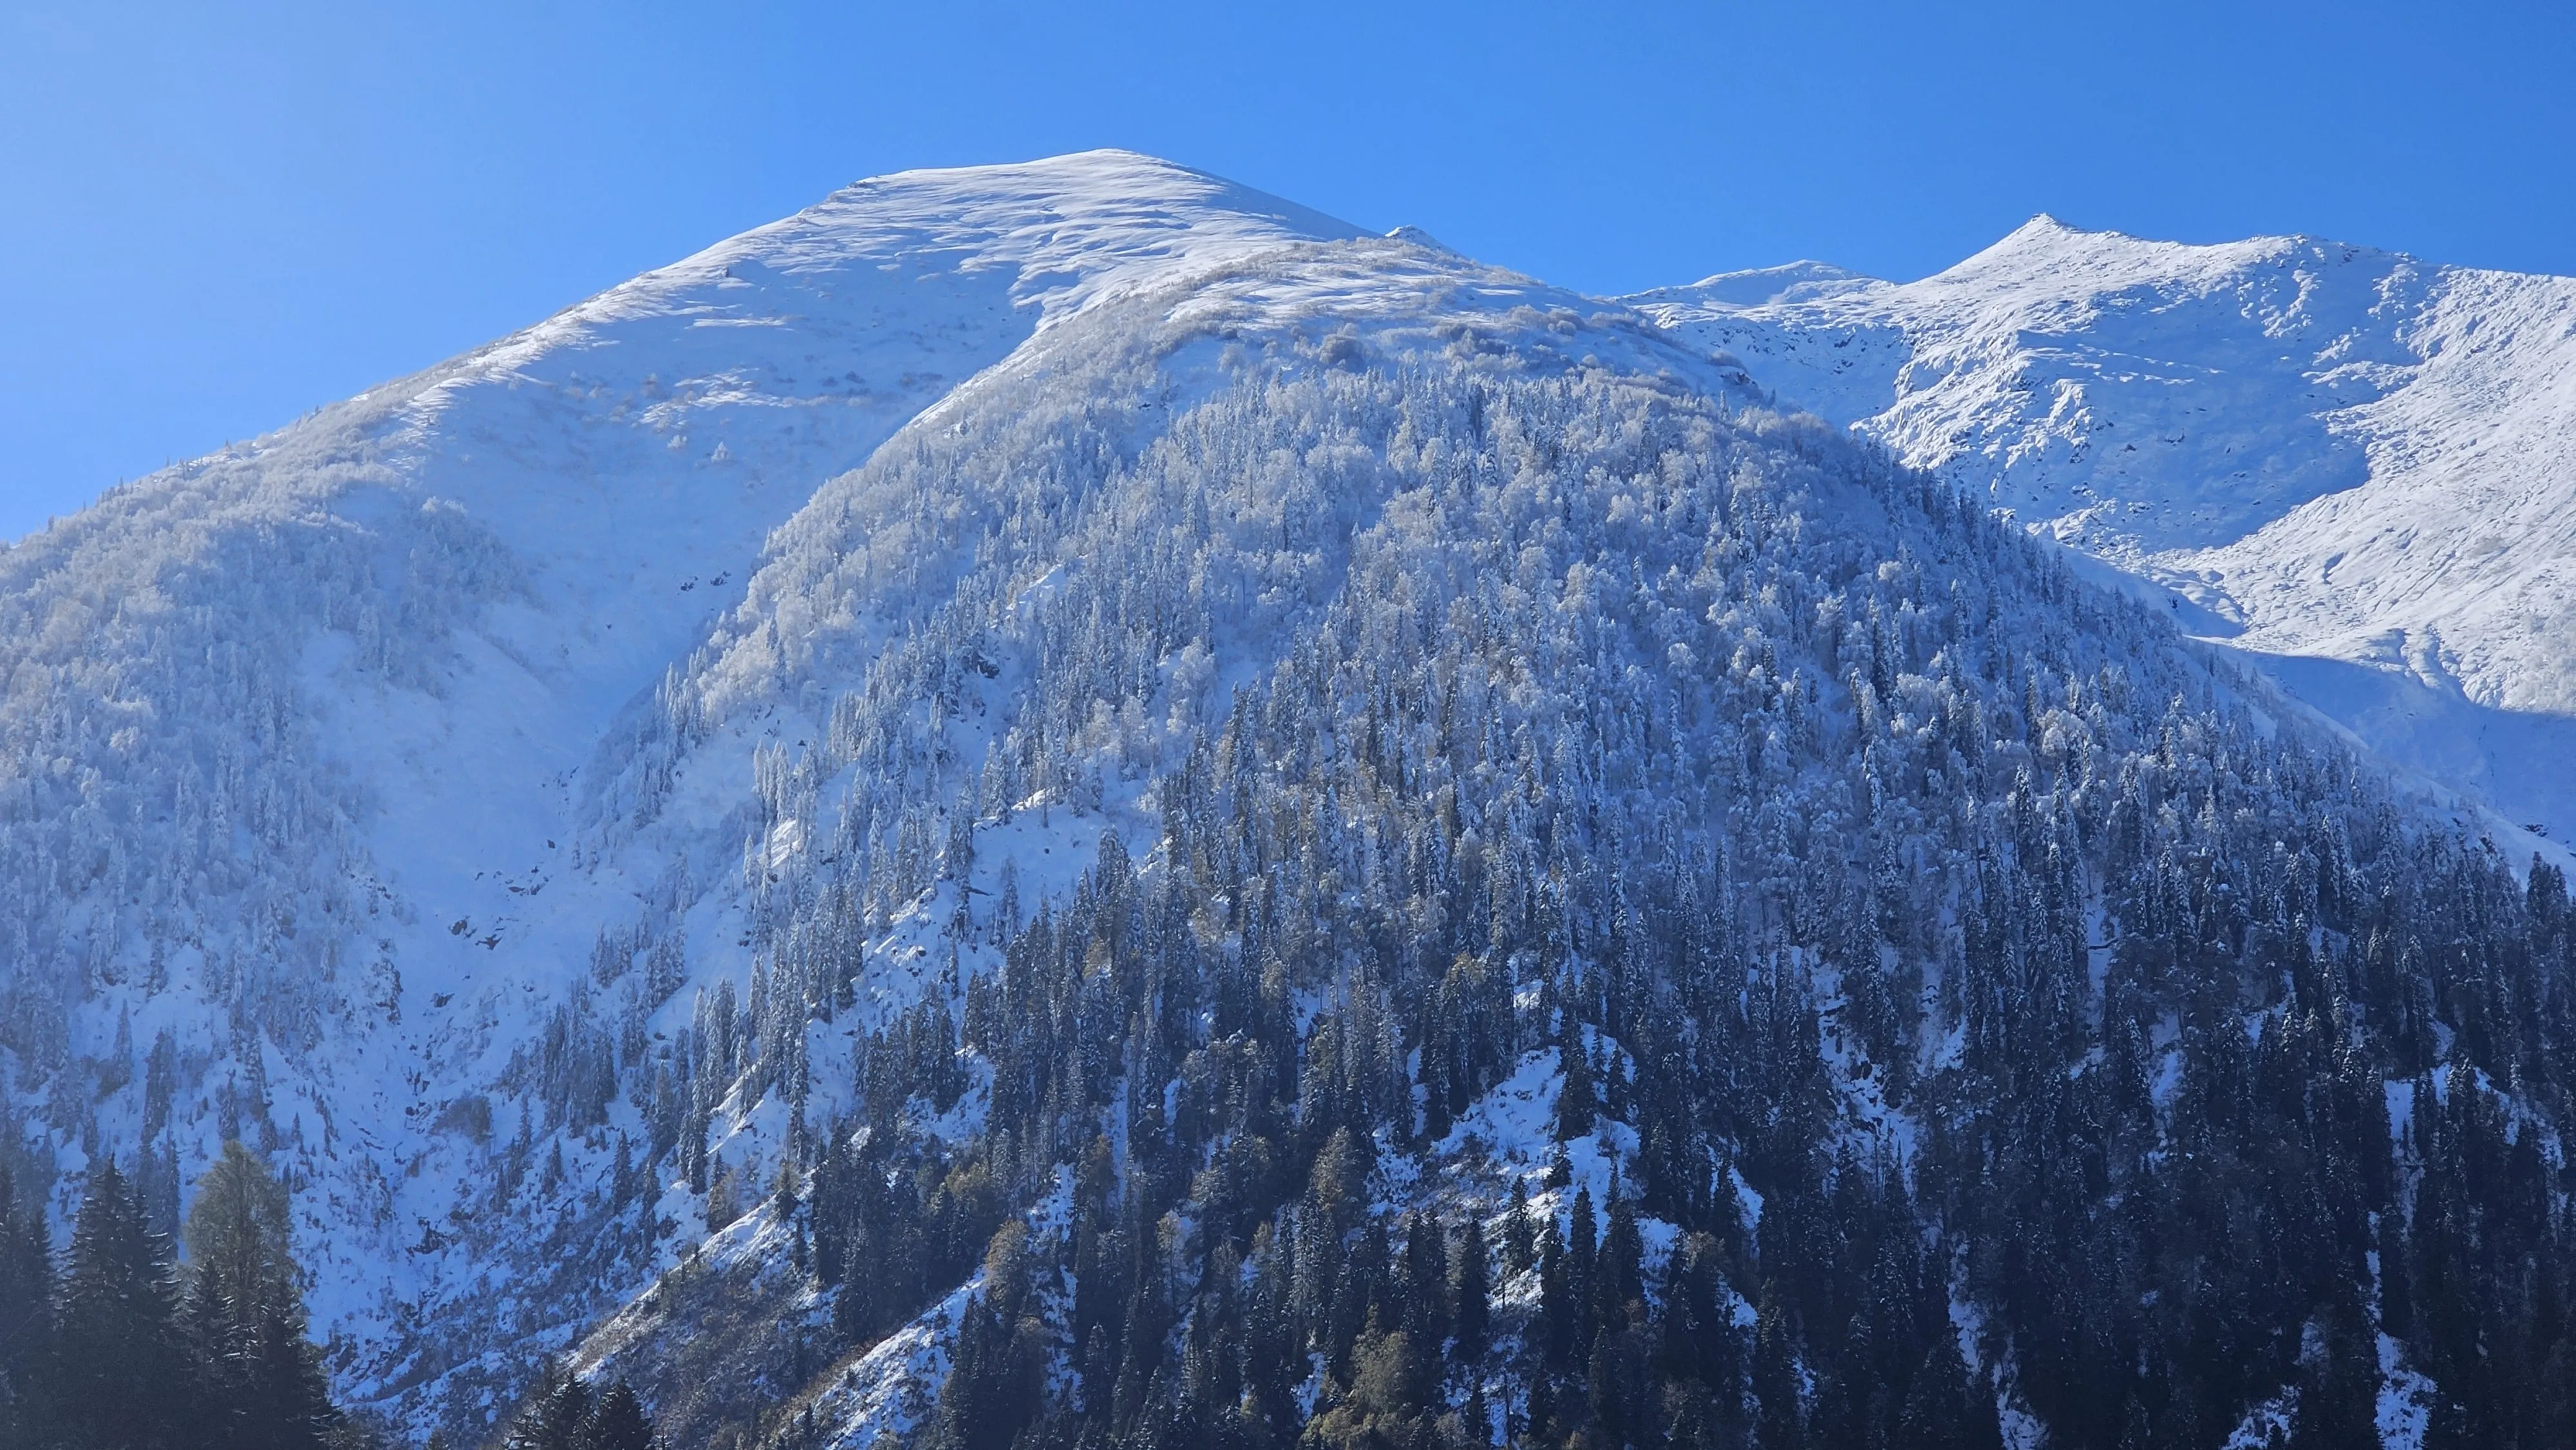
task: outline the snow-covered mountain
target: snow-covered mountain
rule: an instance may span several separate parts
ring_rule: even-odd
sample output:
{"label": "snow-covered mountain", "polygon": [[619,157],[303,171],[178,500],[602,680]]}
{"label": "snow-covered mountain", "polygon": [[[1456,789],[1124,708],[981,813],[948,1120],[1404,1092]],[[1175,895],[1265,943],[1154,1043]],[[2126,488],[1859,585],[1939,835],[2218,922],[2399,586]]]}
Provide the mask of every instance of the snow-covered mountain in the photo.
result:
{"label": "snow-covered mountain", "polygon": [[[1584,297],[1138,155],[1110,152],[868,181],[450,363],[125,488],[0,558],[0,1156],[61,1215],[100,1154],[130,1155],[163,1223],[225,1139],[246,1139],[287,1177],[339,1392],[410,1432],[487,1430],[547,1355],[634,1379],[683,1435],[852,1448],[923,1430],[1006,1294],[1065,1444],[1075,1422],[1190,1444],[1181,1407],[1229,1401],[1217,1363],[1263,1362],[1263,1415],[1322,1414],[1346,1398],[1392,1224],[1583,1225],[1598,1202],[1668,1314],[1687,1278],[1711,1365],[1736,1364],[1769,1414],[1857,1365],[1818,1328],[1782,1338],[1779,1292],[1823,1326],[1848,1263],[1785,1288],[1777,1266],[1884,1229],[1878,1355],[1933,1388],[1850,1415],[1980,1414],[2034,1432],[2087,1414],[2047,1313],[1968,1185],[2010,1180],[2061,1119],[2128,1136],[2090,1172],[2139,1203],[2203,1191],[2152,1177],[2186,1129],[2205,1155],[2325,1132],[2304,1164],[2339,1173],[2356,1131],[2390,1173],[2443,1183],[2448,1127],[2383,1131],[2419,1100],[2562,1162],[2555,996],[2421,955],[2412,932],[2473,902],[2480,951],[2554,982],[2567,941],[2550,878],[2355,762],[2269,686],[2171,627],[2181,609],[2121,597],[1884,454],[1769,401],[1807,403],[1983,490],[1962,459],[2000,459],[1999,499],[2103,559],[2188,593],[2193,630],[2287,651],[2223,555],[2381,483],[2404,400],[2463,397],[2475,340],[2420,350],[2400,302],[2481,338],[2462,275],[2353,255],[2364,306],[2306,243],[2163,250],[2043,228],[1912,290],[1806,263],[1619,304]],[[2372,1285],[2293,1316],[2156,1415],[2219,1431],[2337,1393],[2417,1424],[2454,1339],[2409,1338]],[[2334,1115],[2194,1126],[2237,1100],[2248,1053],[2283,1081],[2332,1070]],[[1447,1383],[1459,1444],[1544,1405],[1519,1359]],[[1562,1286],[1505,1254],[1495,1332],[1526,1356]],[[2053,1256],[2130,1275],[2102,1303],[2151,1306],[2169,1268],[2107,1239]],[[2117,360],[2097,340],[2120,319],[2196,339],[2186,361]],[[1316,1358],[1224,1339],[1283,1316],[1317,1338]],[[2408,587],[2357,545],[2334,577]],[[2275,659],[2282,681],[2332,714],[2341,697]],[[2522,399],[2523,362],[2477,374]],[[2227,1184],[2308,1182],[2279,1164]]]}
{"label": "snow-covered mountain", "polygon": [[2170,596],[2191,631],[2239,649],[2384,755],[2569,841],[2576,831],[2576,629],[2576,279],[2471,270],[2300,236],[2196,247],[2071,228],[2043,215],[1958,266],[1912,284],[1890,284],[1815,263],[1725,275],[1627,300],[1704,345],[1732,352],[1781,397],[1881,440],[1907,463],[1930,469]]}
{"label": "snow-covered mountain", "polygon": [[686,861],[585,856],[584,769],[627,705],[687,658],[712,619],[743,598],[768,534],[930,404],[1084,309],[1295,240],[1353,236],[1332,218],[1143,157],[1102,152],[1028,166],[884,177],[605,293],[521,333],[217,455],[138,481],[0,555],[12,705],[0,714],[12,768],[0,851],[11,896],[0,977],[10,998],[16,1111],[45,1118],[69,1156],[29,1165],[39,1183],[81,1168],[85,1149],[173,1135],[183,1174],[233,1132],[291,1143],[304,1157],[320,1332],[339,1336],[357,1381],[396,1373],[377,1357],[487,1268],[477,1255],[434,1251],[471,1213],[470,1138],[438,1115],[543,1029],[548,1006],[590,966],[597,937],[658,892],[688,892]]}
{"label": "snow-covered mountain", "polygon": [[[688,1020],[686,985],[738,979],[755,956],[733,892],[759,747],[800,748],[831,700],[810,659],[837,554],[816,560],[798,542],[849,525],[845,476],[904,426],[936,438],[942,403],[1095,360],[1087,351],[1126,334],[1074,325],[1092,312],[1163,308],[1201,337],[1359,322],[1439,333],[1435,347],[1519,348],[1526,333],[1722,377],[1623,312],[1609,338],[1580,323],[1600,306],[1408,241],[1368,241],[1336,219],[1151,158],[1103,151],[1031,164],[880,177],[582,303],[524,332],[207,458],[139,480],[0,554],[0,636],[15,694],[0,715],[10,769],[0,823],[9,928],[0,941],[18,1175],[66,1202],[90,1153],[152,1143],[143,1176],[173,1216],[180,1185],[232,1135],[292,1155],[317,1284],[313,1312],[344,1381],[367,1398],[437,1380],[441,1395],[488,1395],[472,1353],[578,1325],[634,1288],[569,1229],[531,1240],[524,1224],[488,1211],[486,1088],[523,1065],[574,995],[634,1035]],[[597,1135],[568,1171],[604,1177],[611,1151]],[[706,740],[660,728],[680,699]],[[652,987],[611,978],[657,951]],[[525,1376],[516,1353],[491,1360],[496,1383]]]}

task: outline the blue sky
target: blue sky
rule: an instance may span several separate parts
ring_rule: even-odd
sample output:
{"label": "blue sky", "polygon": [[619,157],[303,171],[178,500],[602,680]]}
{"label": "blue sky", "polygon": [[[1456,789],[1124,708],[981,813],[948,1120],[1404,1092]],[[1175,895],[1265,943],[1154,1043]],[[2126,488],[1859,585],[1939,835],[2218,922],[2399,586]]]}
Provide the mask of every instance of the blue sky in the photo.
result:
{"label": "blue sky", "polygon": [[2564,5],[2460,3],[1581,5],[744,5],[586,4],[0,3],[0,538],[20,535],[113,484],[426,365],[869,174],[1121,145],[1169,156],[1378,228],[1416,223],[1462,250],[1575,287],[1610,293],[1809,256],[1903,279],[1940,269],[2044,209],[2072,223],[2194,241],[2296,230],[2478,265],[2576,274],[2576,24]]}

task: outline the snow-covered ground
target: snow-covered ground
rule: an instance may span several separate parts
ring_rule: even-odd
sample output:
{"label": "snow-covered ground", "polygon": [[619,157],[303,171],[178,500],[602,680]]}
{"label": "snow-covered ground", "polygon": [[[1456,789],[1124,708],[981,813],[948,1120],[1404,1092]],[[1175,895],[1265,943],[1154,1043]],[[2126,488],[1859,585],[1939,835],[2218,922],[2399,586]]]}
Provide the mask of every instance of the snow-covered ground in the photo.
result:
{"label": "snow-covered ground", "polygon": [[2576,779],[2561,764],[2576,750],[2576,279],[2476,271],[2300,236],[2199,247],[2075,229],[2043,216],[1944,273],[1898,286],[1813,262],[1718,277],[1625,299],[1705,347],[1731,352],[1780,397],[1861,431],[2166,595],[2189,630],[2235,648],[2395,762],[2489,800],[2512,819],[2576,838]]}

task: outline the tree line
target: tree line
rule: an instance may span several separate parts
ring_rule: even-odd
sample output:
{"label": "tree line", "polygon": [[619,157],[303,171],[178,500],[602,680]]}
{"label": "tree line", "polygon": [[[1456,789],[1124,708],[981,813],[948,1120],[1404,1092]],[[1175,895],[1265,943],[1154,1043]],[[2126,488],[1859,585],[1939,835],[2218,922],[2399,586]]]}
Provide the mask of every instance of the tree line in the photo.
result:
{"label": "tree line", "polygon": [[[0,1444],[16,1450],[382,1450],[388,1439],[333,1402],[320,1348],[308,1339],[301,1272],[292,1254],[288,1193],[253,1151],[232,1140],[198,1182],[184,1223],[185,1263],[174,1262],[174,1244],[152,1229],[139,1186],[108,1157],[88,1173],[66,1255],[56,1263],[40,1208],[21,1202],[5,1170],[0,1170]],[[657,1450],[651,1421],[632,1389],[621,1381],[600,1392],[548,1362],[528,1403],[506,1428],[505,1450]]]}

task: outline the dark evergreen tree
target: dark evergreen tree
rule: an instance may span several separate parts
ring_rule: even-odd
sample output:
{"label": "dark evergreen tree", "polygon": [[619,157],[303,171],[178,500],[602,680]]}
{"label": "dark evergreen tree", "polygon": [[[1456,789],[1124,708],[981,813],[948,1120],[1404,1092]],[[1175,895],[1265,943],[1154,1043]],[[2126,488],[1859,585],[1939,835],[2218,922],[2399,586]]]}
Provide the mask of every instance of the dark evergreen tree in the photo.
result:
{"label": "dark evergreen tree", "polygon": [[306,1339],[302,1292],[292,1251],[288,1193],[242,1143],[226,1142],[221,1156],[198,1182],[185,1227],[189,1254],[181,1313],[200,1374],[200,1443],[266,1450],[304,1450],[322,1445],[336,1418],[316,1347]]}
{"label": "dark evergreen tree", "polygon": [[1491,1321],[1489,1274],[1489,1251],[1481,1222],[1470,1216],[1460,1230],[1458,1247],[1453,1257],[1449,1291],[1454,1310],[1454,1329],[1457,1359],[1466,1366],[1476,1366],[1486,1354]]}
{"label": "dark evergreen tree", "polygon": [[1008,1450],[1041,1412],[1045,1360],[1045,1324],[1029,1313],[1030,1269],[1026,1255],[1027,1234],[1022,1225],[1012,1221],[995,1235],[985,1259],[985,1284],[957,1328],[949,1373],[941,1388],[935,1415],[924,1442],[932,1450]]}
{"label": "dark evergreen tree", "polygon": [[594,1398],[589,1385],[550,1359],[541,1366],[534,1391],[510,1423],[503,1440],[505,1450],[582,1450],[582,1439],[591,1419]]}
{"label": "dark evergreen tree", "polygon": [[1970,1374],[1960,1353],[1956,1334],[1945,1324],[1935,1329],[1920,1365],[1914,1370],[1904,1395],[1893,1441],[1912,1450],[1998,1450],[2001,1444],[2000,1424],[1992,1394]]}
{"label": "dark evergreen tree", "polygon": [[19,1202],[10,1173],[0,1167],[0,1445],[37,1447],[47,1444],[55,1433],[49,1397],[49,1352],[54,1342],[53,1267],[40,1212]]}
{"label": "dark evergreen tree", "polygon": [[201,1391],[175,1322],[173,1272],[166,1244],[150,1232],[142,1202],[111,1160],[103,1159],[90,1173],[75,1221],[68,1262],[59,1287],[50,1378],[57,1431],[65,1445],[86,1450],[176,1450],[201,1444]]}
{"label": "dark evergreen tree", "polygon": [[1556,1104],[1555,1135],[1559,1142],[1591,1133],[1598,1113],[1592,1073],[1584,1046],[1585,1033],[1570,1017],[1560,1043],[1559,1066],[1561,1082]]}
{"label": "dark evergreen tree", "polygon": [[591,1416],[582,1450],[653,1450],[655,1443],[650,1419],[631,1385],[622,1379],[612,1383],[599,1397]]}
{"label": "dark evergreen tree", "polygon": [[506,1427],[501,1442],[506,1450],[653,1450],[660,1445],[650,1417],[632,1386],[620,1378],[602,1392],[550,1359],[540,1365],[534,1388]]}

